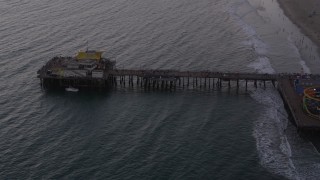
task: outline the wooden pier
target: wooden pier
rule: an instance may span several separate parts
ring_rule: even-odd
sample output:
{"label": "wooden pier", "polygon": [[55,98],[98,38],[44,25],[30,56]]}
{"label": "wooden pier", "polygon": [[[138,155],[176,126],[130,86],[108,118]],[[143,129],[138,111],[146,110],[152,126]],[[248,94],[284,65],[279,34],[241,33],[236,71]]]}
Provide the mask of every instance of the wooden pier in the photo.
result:
{"label": "wooden pier", "polygon": [[118,69],[109,71],[108,80],[111,86],[124,85],[134,86],[134,85],[147,88],[164,89],[170,89],[178,87],[185,88],[191,87],[196,88],[205,88],[207,89],[220,88],[223,86],[223,82],[227,82],[226,86],[230,88],[232,81],[236,83],[236,87],[239,88],[240,81],[245,83],[246,90],[248,86],[248,82],[254,82],[254,86],[257,87],[259,82],[260,86],[266,87],[266,82],[271,82],[275,87],[275,82],[278,76],[269,74],[242,73],[227,73],[204,71],[185,71],[163,70],[116,70]]}
{"label": "wooden pier", "polygon": [[[293,80],[297,74],[267,74],[245,73],[216,72],[206,71],[185,71],[163,70],[144,70],[114,69],[110,66],[112,68],[104,68],[102,76],[96,77],[91,74],[87,74],[83,76],[60,76],[56,74],[48,73],[49,68],[45,66],[37,72],[40,79],[41,85],[44,88],[53,88],[51,87],[65,88],[70,86],[82,89],[82,88],[95,89],[107,89],[114,88],[119,86],[124,87],[133,87],[147,89],[151,89],[172,90],[177,88],[184,89],[190,88],[194,89],[198,88],[203,89],[209,89],[230,88],[235,87],[239,89],[241,87],[247,90],[248,86],[248,82],[253,82],[253,87],[266,87],[266,82],[271,82],[273,86],[278,88],[286,106],[291,116],[299,131],[320,131],[320,119],[316,119],[307,115],[302,108],[302,97],[296,93],[293,84]],[[319,78],[319,75],[310,75],[314,77]]]}

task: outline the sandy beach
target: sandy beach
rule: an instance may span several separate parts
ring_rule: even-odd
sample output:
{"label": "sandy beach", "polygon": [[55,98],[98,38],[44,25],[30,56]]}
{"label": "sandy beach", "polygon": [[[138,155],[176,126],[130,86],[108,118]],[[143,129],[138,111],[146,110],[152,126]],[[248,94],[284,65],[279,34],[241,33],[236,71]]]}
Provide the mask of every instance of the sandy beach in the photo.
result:
{"label": "sandy beach", "polygon": [[284,12],[291,20],[294,23],[301,29],[303,33],[307,36],[318,46],[318,50],[319,50],[320,44],[320,1],[318,0],[278,0],[279,3]]}

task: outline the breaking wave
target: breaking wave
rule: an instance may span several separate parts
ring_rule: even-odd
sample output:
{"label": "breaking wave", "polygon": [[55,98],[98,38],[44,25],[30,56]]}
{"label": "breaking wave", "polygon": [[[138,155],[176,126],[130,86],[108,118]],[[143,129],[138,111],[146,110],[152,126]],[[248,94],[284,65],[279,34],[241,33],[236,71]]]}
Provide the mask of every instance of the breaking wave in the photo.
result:
{"label": "breaking wave", "polygon": [[295,53],[295,55],[299,57],[300,61],[301,62],[299,62],[302,67],[302,68],[305,73],[309,73],[310,74],[311,72],[309,67],[307,67],[305,60],[304,61],[301,55],[300,55],[298,47],[295,45],[291,37],[292,36],[288,36],[287,41],[288,39],[289,45],[293,50],[293,53]]}
{"label": "breaking wave", "polygon": [[[256,140],[256,145],[260,160],[261,165],[273,173],[291,179],[301,179],[292,159],[292,150],[285,132],[288,124],[288,117],[281,98],[276,89],[271,86],[267,86],[271,88],[263,89],[259,88],[255,89],[255,88],[250,89],[250,96],[255,100],[264,106],[260,115],[254,123],[253,131],[253,135]],[[254,54],[255,60],[247,66],[254,69],[256,73],[267,73],[272,74],[276,72],[272,67],[269,59],[267,55],[268,51],[268,46],[259,36],[256,32],[255,29],[248,24],[242,19],[242,15],[237,13],[237,8],[241,6],[250,6],[247,1],[242,1],[242,4],[235,4],[230,11],[232,17],[236,19],[243,32],[249,38],[242,44],[251,48]],[[253,9],[249,10],[254,13]]]}
{"label": "breaking wave", "polygon": [[[318,179],[320,167],[320,158],[313,145],[309,142],[303,139],[297,134],[295,126],[288,122],[288,115],[284,107],[282,99],[277,90],[270,85],[269,88],[264,89],[258,88],[250,88],[250,96],[264,107],[261,111],[260,115],[254,123],[253,128],[253,135],[256,140],[256,145],[260,160],[261,165],[273,173],[291,179]],[[240,3],[234,4],[230,11],[231,16],[235,19],[242,31],[248,38],[242,44],[251,48],[255,58],[248,66],[253,69],[258,73],[267,73],[271,74],[276,72],[271,65],[270,60],[268,57],[268,45],[259,36],[253,27],[246,23],[241,13],[238,13],[237,8],[245,6],[251,14],[256,12],[247,1],[244,0]],[[294,51],[294,55],[300,59],[299,63],[305,73],[311,73],[311,72],[299,50],[289,35],[287,39],[290,48]],[[258,16],[257,12],[254,16]],[[243,13],[247,15],[249,13]]]}

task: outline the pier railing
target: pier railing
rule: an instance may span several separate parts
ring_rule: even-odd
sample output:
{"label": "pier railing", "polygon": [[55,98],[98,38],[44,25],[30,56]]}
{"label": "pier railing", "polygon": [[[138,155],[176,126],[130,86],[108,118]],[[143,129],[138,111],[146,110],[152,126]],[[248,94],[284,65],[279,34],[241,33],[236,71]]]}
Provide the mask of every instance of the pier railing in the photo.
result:
{"label": "pier railing", "polygon": [[218,78],[235,80],[239,79],[240,80],[276,80],[276,79],[281,76],[277,74],[271,74],[263,73],[265,74],[249,73],[241,73],[223,72],[201,71],[186,71],[164,70],[137,70],[121,69],[123,70],[115,69],[117,70],[112,70],[108,73],[114,76],[125,76],[154,77],[158,76],[169,77],[181,77],[202,78]]}

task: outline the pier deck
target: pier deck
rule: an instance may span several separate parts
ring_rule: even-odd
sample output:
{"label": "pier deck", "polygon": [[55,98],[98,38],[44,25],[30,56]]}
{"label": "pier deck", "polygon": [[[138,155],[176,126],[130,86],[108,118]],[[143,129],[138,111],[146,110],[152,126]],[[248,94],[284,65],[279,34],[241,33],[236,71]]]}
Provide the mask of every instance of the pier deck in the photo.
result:
{"label": "pier deck", "polygon": [[278,76],[278,75],[272,74],[268,74],[246,73],[239,73],[223,72],[201,71],[185,71],[163,70],[128,70],[125,69],[121,70],[111,70],[109,73],[114,76],[131,76],[148,77],[152,77],[152,76],[156,77],[160,76],[177,77],[177,78],[181,77],[202,78],[218,78],[234,80],[259,80],[264,81],[262,80],[269,81],[276,80]]}
{"label": "pier deck", "polygon": [[135,79],[139,85],[144,87],[160,89],[164,88],[168,89],[174,88],[178,86],[184,88],[185,86],[190,87],[199,87],[212,88],[216,87],[220,88],[223,86],[223,82],[228,82],[228,87],[231,87],[231,81],[236,82],[238,89],[240,81],[245,81],[245,86],[247,90],[248,81],[253,81],[255,86],[257,87],[257,82],[265,87],[266,87],[266,82],[269,81],[275,86],[275,82],[278,76],[279,75],[269,74],[245,73],[217,72],[207,71],[186,71],[164,70],[140,70],[116,69],[108,71],[109,75],[112,86],[117,86],[118,80],[116,80],[120,78],[120,84],[124,84],[127,78],[130,85],[133,86],[133,79]]}

